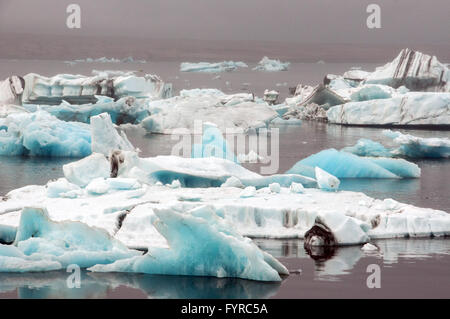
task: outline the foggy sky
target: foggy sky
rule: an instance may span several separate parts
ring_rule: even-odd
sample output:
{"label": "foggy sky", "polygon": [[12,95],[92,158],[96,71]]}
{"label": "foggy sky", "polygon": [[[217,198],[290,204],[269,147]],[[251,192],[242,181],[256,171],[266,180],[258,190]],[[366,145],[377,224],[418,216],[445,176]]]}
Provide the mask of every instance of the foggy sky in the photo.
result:
{"label": "foggy sky", "polygon": [[[0,0],[0,33],[62,34],[67,36],[110,35],[164,39],[235,40],[270,40],[282,42],[309,43],[413,43],[446,45],[450,43],[450,0],[272,0],[70,0]],[[66,26],[66,6],[71,3],[78,3],[82,8],[82,28],[78,30],[69,30]],[[381,7],[382,29],[371,30],[366,27],[366,8],[369,3],[378,3]]]}

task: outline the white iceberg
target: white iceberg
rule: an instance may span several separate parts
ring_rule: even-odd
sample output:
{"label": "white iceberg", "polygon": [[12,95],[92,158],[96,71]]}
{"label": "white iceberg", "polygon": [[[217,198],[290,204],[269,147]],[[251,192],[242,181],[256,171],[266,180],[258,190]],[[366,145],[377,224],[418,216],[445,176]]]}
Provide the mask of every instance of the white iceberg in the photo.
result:
{"label": "white iceberg", "polygon": [[395,88],[405,85],[408,89],[416,91],[425,91],[450,92],[450,71],[446,65],[439,62],[435,56],[431,56],[420,52],[409,49],[403,49],[393,61],[383,66],[378,68],[372,73],[366,76],[365,83],[380,84],[385,84]]}
{"label": "white iceberg", "polygon": [[25,84],[24,79],[18,76],[12,76],[0,82],[0,106],[8,105],[12,104],[13,105],[21,105],[21,99],[24,89]]}
{"label": "white iceberg", "polygon": [[22,98],[23,104],[37,104],[52,105],[59,104],[64,100],[73,104],[96,103],[95,95],[102,95],[117,99],[130,96],[137,98],[156,99],[171,97],[172,86],[163,82],[158,76],[149,74],[139,77],[133,75],[119,76],[112,76],[106,73],[99,74],[89,77],[80,75],[64,74],[59,74],[50,78],[31,73],[24,76],[25,86]]}
{"label": "white iceberg", "polygon": [[290,62],[281,62],[280,60],[274,59],[270,59],[266,56],[265,55],[253,70],[270,71],[268,72],[281,71],[287,71],[290,64]]}
{"label": "white iceberg", "polygon": [[338,189],[339,187],[340,182],[338,178],[330,174],[322,169],[318,167],[315,167],[315,175],[317,180],[318,188],[330,191],[334,191]]}
{"label": "white iceberg", "polygon": [[409,125],[449,125],[450,121],[450,114],[449,110],[450,100],[450,93],[410,92],[403,95],[385,99],[370,100],[361,102],[351,102],[341,105],[337,105],[330,108],[327,113],[329,123],[356,125],[400,125],[404,126]]}
{"label": "white iceberg", "polygon": [[198,72],[209,73],[228,72],[236,70],[238,67],[245,68],[249,67],[244,62],[225,61],[221,62],[214,63],[204,62],[200,62],[196,63],[184,62],[180,64],[180,72]]}
{"label": "white iceberg", "polygon": [[279,115],[274,110],[262,101],[254,102],[252,94],[239,94],[227,95],[222,92],[215,89],[197,89],[193,90],[182,90],[179,96],[162,100],[149,102],[148,109],[152,114],[142,121],[142,125],[147,131],[157,133],[169,134],[181,128],[187,129],[194,134],[194,125],[196,120],[204,122],[214,123],[223,133],[227,130],[238,128],[245,131],[251,128],[258,128],[267,127],[271,121]]}

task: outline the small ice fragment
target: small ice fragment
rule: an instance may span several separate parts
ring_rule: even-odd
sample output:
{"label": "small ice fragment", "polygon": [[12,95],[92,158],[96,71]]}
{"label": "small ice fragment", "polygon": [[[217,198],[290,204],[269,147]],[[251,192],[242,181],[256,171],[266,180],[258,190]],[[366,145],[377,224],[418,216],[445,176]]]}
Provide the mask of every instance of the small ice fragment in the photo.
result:
{"label": "small ice fragment", "polygon": [[281,192],[281,188],[279,183],[271,183],[270,185],[269,183],[269,188],[271,192],[275,193],[279,193]]}
{"label": "small ice fragment", "polygon": [[290,188],[291,193],[304,193],[304,188],[302,184],[300,183],[298,183],[292,182]]}
{"label": "small ice fragment", "polygon": [[248,186],[240,193],[240,197],[243,198],[247,198],[255,196],[256,192],[256,188],[253,186]]}
{"label": "small ice fragment", "polygon": [[318,167],[315,167],[315,172],[318,185],[320,189],[329,190],[329,191],[338,189],[340,183],[339,179],[325,171]]}

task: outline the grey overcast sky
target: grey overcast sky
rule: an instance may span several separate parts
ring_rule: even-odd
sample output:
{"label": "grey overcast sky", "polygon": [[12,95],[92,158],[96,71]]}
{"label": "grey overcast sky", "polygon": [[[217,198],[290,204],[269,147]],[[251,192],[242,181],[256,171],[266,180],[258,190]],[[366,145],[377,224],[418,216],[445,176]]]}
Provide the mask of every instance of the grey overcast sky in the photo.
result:
{"label": "grey overcast sky", "polygon": [[[399,43],[446,44],[450,43],[450,0],[243,0],[58,0],[0,0],[0,33],[56,34],[84,36],[89,35],[110,35],[167,39],[236,40],[270,40],[282,42],[309,43]],[[66,28],[66,6],[71,3],[78,3],[82,8],[82,28],[78,30],[70,30]],[[366,6],[371,3],[379,4],[381,8],[382,29],[371,30],[366,27]]]}

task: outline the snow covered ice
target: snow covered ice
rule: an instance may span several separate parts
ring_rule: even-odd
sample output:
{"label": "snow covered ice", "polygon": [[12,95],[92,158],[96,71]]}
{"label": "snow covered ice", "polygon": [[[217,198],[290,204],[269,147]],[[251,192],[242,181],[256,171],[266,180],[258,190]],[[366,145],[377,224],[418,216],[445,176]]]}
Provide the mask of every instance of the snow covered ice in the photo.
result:
{"label": "snow covered ice", "polygon": [[248,66],[244,62],[224,61],[222,62],[213,63],[205,62],[200,62],[196,63],[184,62],[180,64],[180,72],[196,72],[209,73],[228,72],[233,71],[240,67],[241,68],[247,68]]}

